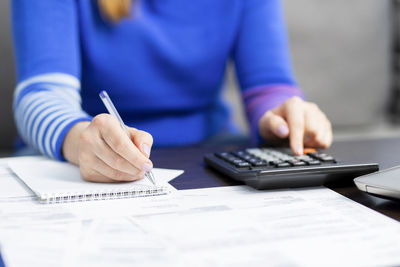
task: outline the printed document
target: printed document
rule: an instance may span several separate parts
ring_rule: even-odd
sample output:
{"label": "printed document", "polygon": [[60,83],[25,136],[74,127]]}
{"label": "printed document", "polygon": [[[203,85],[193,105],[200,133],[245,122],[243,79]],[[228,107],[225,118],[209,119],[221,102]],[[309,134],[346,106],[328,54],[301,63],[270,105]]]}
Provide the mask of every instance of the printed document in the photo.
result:
{"label": "printed document", "polygon": [[177,191],[170,195],[153,197],[43,205],[23,196],[20,201],[0,201],[0,241],[1,251],[7,266],[15,267],[22,266],[187,266],[372,266],[400,266],[400,226],[398,222],[365,207],[323,187],[291,190],[258,191],[245,186],[231,186]]}

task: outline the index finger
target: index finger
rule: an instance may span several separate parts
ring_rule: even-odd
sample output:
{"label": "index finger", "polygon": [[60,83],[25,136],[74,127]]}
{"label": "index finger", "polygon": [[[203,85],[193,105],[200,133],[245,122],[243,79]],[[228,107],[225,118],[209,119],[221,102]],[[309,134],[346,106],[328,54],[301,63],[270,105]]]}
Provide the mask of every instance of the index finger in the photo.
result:
{"label": "index finger", "polygon": [[289,129],[290,146],[295,155],[303,155],[303,149],[304,127],[304,109],[302,100],[298,98],[293,98],[286,102],[285,115]]}
{"label": "index finger", "polygon": [[114,151],[129,162],[131,164],[137,168],[141,170],[148,171],[152,168],[152,164],[150,160],[144,156],[134,144],[130,138],[122,128],[117,120],[112,117],[107,118],[109,119],[96,123],[100,124],[98,128],[103,139],[108,146]]}

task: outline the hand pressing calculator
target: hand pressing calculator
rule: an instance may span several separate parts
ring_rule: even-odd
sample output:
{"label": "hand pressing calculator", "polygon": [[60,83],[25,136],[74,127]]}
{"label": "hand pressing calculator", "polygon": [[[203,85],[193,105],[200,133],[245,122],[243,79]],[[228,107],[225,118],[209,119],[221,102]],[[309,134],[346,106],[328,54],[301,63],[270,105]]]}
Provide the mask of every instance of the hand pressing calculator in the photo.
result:
{"label": "hand pressing calculator", "polygon": [[267,189],[288,188],[314,186],[320,186],[334,181],[351,178],[373,172],[378,171],[380,166],[376,163],[353,163],[343,162],[326,153],[312,149],[305,149],[305,154],[300,156],[294,156],[290,149],[286,148],[249,148],[249,149],[209,154],[205,155],[204,158],[207,164],[226,175],[236,180],[241,181],[252,187],[259,189]]}

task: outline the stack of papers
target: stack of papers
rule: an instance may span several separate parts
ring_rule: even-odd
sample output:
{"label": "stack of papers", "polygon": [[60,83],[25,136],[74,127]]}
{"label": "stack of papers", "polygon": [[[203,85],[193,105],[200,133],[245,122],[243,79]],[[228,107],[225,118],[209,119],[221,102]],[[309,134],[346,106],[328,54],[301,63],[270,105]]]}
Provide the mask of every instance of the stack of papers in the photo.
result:
{"label": "stack of papers", "polygon": [[[0,242],[2,253],[7,266],[151,266],[305,266],[400,266],[400,223],[388,218],[323,187],[291,190],[258,191],[245,186],[233,186],[179,191],[169,195],[142,198],[68,203],[64,204],[42,205],[32,200],[24,189],[14,190],[19,196],[0,195]],[[0,185],[8,183],[12,187],[12,173],[3,165],[0,174]]]}

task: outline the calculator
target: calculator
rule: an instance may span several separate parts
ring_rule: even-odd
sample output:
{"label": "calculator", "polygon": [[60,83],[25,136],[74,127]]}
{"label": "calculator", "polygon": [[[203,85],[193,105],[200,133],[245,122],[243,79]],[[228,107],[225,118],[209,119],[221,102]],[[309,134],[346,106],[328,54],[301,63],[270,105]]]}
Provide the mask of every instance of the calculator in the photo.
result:
{"label": "calculator", "polygon": [[290,188],[325,185],[339,180],[348,179],[352,179],[359,176],[380,170],[378,163],[356,163],[344,162],[325,152],[314,149],[304,149],[305,155],[295,156],[289,148],[248,148],[248,149],[229,151],[207,154],[204,157],[205,162],[214,169],[236,180],[241,181],[248,185],[257,189],[267,189]]}

